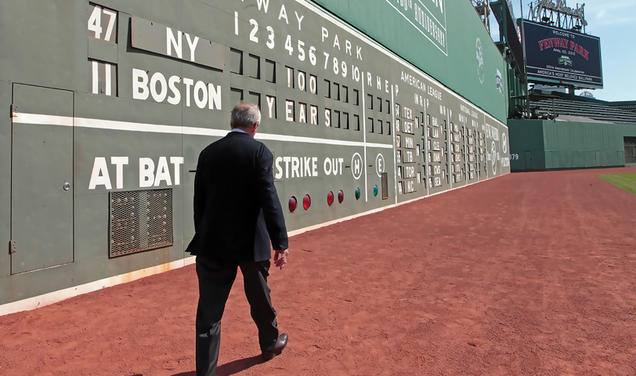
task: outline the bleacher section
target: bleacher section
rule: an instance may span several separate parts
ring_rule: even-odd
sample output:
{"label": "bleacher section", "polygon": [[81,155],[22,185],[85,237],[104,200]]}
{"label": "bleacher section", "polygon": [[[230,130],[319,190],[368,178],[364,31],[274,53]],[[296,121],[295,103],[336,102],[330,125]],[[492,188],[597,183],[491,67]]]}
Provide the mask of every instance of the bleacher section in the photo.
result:
{"label": "bleacher section", "polygon": [[[530,108],[535,110],[536,113],[558,115],[574,116],[592,119],[603,122],[623,124],[636,124],[636,103],[632,102],[617,102],[616,104],[595,99],[553,92],[533,91],[530,95]],[[557,115],[556,120],[560,120]]]}
{"label": "bleacher section", "polygon": [[615,102],[610,102],[611,106],[619,108],[623,110],[629,111],[636,112],[636,101],[619,101]]}

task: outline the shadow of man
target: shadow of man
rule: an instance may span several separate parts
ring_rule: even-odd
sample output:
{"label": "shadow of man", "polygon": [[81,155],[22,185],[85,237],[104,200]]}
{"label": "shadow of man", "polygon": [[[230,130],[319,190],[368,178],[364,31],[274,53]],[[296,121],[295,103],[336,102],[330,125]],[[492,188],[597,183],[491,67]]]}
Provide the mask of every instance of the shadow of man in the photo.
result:
{"label": "shadow of man", "polygon": [[[257,364],[264,363],[261,355],[249,357],[247,358],[239,359],[226,363],[222,365],[217,368],[217,376],[226,376],[233,375],[244,370],[248,369]],[[175,374],[172,376],[196,376],[196,372],[192,371],[191,372],[187,372]]]}

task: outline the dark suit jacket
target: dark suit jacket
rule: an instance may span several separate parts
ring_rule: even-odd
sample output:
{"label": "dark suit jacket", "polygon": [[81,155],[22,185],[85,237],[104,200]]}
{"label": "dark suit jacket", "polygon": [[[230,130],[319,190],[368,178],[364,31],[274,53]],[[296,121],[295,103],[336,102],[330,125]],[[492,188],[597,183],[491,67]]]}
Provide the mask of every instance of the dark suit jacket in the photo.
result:
{"label": "dark suit jacket", "polygon": [[272,172],[273,156],[270,150],[262,143],[254,139],[247,133],[231,132],[223,138],[209,145],[200,153],[195,177],[194,208],[195,236],[186,250],[194,255],[210,256],[227,261],[264,261],[271,258],[270,241],[275,250],[288,249],[288,239],[281,205],[274,185]]}

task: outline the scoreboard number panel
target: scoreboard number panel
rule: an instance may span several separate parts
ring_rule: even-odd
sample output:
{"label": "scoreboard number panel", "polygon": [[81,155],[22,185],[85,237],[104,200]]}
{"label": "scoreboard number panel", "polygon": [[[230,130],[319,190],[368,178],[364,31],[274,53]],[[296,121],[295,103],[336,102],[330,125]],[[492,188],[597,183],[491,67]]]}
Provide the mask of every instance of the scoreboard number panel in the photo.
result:
{"label": "scoreboard number panel", "polygon": [[105,62],[92,59],[88,59],[89,64],[90,86],[90,92],[93,94],[99,94],[109,96],[118,96],[117,64]]}
{"label": "scoreboard number panel", "polygon": [[[118,45],[118,17],[119,13],[115,10],[91,3],[89,5],[89,16],[87,22],[87,27],[88,37],[94,39],[104,41],[112,45]],[[117,64],[114,62],[110,62],[89,58],[88,63],[89,93],[109,96],[118,96]]]}
{"label": "scoreboard number panel", "polygon": [[96,4],[90,3],[90,15],[88,19],[87,26],[89,37],[117,44],[117,32],[118,12],[116,11]]}

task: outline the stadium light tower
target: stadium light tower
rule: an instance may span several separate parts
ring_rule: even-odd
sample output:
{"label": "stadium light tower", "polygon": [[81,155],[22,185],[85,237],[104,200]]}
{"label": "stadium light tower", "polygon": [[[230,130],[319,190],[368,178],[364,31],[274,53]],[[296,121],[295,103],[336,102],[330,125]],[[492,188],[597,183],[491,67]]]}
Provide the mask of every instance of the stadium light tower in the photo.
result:
{"label": "stadium light tower", "polygon": [[472,3],[481,20],[484,24],[489,33],[490,31],[490,0],[471,0]]}
{"label": "stadium light tower", "polygon": [[579,4],[577,3],[575,8],[569,7],[565,0],[557,0],[556,3],[552,0],[538,0],[530,3],[529,8],[528,18],[533,21],[551,25],[561,28],[585,33],[585,28],[587,24],[584,11],[585,3]]}

